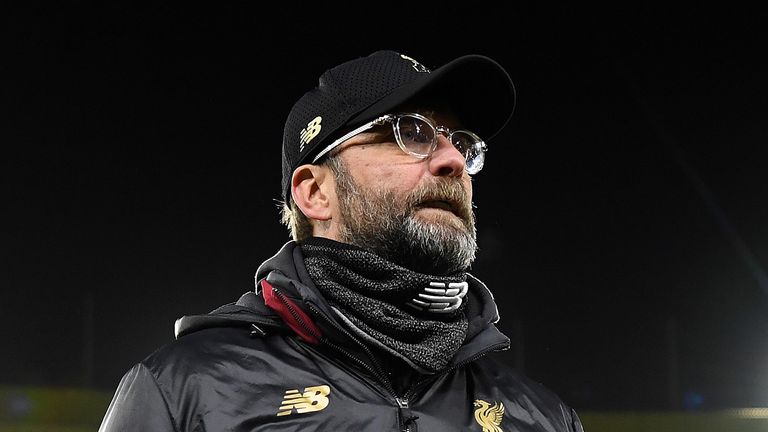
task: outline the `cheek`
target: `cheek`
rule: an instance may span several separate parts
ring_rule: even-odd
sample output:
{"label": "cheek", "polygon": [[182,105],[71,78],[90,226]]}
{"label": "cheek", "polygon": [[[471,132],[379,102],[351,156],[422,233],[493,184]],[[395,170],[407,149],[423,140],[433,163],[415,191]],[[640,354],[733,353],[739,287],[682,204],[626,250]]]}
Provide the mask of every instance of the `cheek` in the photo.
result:
{"label": "cheek", "polygon": [[376,161],[366,160],[368,161],[359,161],[352,173],[358,183],[368,188],[380,190],[403,191],[410,191],[418,184],[422,171],[416,164],[383,163]]}
{"label": "cheek", "polygon": [[473,187],[471,178],[467,175],[466,174],[464,180],[463,178],[463,183],[468,195],[469,201],[471,204],[473,197]]}

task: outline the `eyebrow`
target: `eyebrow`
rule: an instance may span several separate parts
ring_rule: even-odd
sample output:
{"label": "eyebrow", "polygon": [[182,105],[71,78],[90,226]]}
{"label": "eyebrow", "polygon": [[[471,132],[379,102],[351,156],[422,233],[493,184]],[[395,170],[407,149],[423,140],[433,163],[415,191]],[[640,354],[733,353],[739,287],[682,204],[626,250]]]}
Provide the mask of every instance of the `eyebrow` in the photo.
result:
{"label": "eyebrow", "polygon": [[[411,111],[401,111],[404,112],[415,112],[429,119],[434,125],[441,125],[451,128],[449,129],[461,128],[463,125],[460,119],[456,115],[449,111],[442,111],[438,113],[438,111],[434,109],[425,109],[416,107]],[[441,120],[436,119],[439,116]]]}
{"label": "eyebrow", "polygon": [[394,135],[390,126],[388,133],[387,131],[368,131],[357,134],[351,137],[332,150],[329,154],[329,156],[334,156],[342,150],[352,146],[370,144],[375,144],[379,143],[378,138]]}
{"label": "eyebrow", "polygon": [[437,113],[433,110],[426,110],[420,109],[416,111],[416,112],[428,118],[434,122],[435,120],[435,113]]}

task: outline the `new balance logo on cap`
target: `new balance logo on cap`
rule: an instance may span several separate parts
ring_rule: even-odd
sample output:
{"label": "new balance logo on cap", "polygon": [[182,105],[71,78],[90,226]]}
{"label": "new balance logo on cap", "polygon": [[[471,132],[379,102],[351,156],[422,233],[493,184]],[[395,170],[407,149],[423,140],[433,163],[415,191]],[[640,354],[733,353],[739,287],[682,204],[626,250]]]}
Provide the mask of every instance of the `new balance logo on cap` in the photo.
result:
{"label": "new balance logo on cap", "polygon": [[284,416],[292,414],[294,412],[301,414],[310,412],[314,412],[322,410],[328,406],[329,402],[330,387],[327,385],[305,387],[303,394],[296,389],[291,389],[286,391],[281,405],[276,416]]}
{"label": "new balance logo on cap", "polygon": [[301,153],[304,149],[304,145],[308,143],[319,134],[321,129],[322,116],[317,116],[306,125],[308,126],[300,131],[300,146],[299,150]]}
{"label": "new balance logo on cap", "polygon": [[400,53],[400,57],[411,62],[414,69],[418,72],[424,72],[429,73],[430,71],[429,69],[414,59],[408,56],[401,54]]}

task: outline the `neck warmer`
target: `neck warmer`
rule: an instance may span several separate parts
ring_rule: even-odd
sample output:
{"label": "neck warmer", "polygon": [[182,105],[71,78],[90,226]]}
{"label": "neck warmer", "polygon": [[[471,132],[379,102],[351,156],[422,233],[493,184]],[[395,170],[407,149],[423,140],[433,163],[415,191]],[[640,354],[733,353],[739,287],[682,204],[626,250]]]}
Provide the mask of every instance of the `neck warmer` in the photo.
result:
{"label": "neck warmer", "polygon": [[[412,367],[421,373],[433,373],[442,369],[448,364],[462,344],[466,336],[468,324],[465,314],[466,273],[462,272],[441,276],[419,273],[390,262],[371,252],[358,247],[322,238],[309,238],[301,244],[306,269],[312,280],[340,318],[354,333],[365,341],[403,359]],[[424,305],[420,300],[436,299],[442,301],[448,299],[447,303],[435,303],[419,308],[417,304]],[[436,296],[429,295],[436,292],[442,293]],[[436,290],[441,285],[444,289]]]}

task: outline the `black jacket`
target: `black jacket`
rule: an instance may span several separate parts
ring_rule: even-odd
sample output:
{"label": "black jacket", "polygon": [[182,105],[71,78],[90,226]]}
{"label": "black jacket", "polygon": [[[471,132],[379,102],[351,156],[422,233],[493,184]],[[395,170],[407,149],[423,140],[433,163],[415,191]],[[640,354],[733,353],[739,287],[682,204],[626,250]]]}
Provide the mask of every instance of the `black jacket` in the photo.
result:
{"label": "black jacket", "polygon": [[470,276],[469,325],[467,340],[446,369],[436,375],[419,375],[390,355],[373,350],[349,334],[337,320],[306,274],[300,248],[290,241],[257,271],[258,291],[245,293],[237,302],[220,307],[209,314],[183,317],[176,321],[176,340],[157,350],[124,374],[99,431],[441,431],[583,431],[577,414],[549,390],[495,360],[494,351],[508,348],[509,340],[493,325],[499,318],[491,294],[480,281]]}

